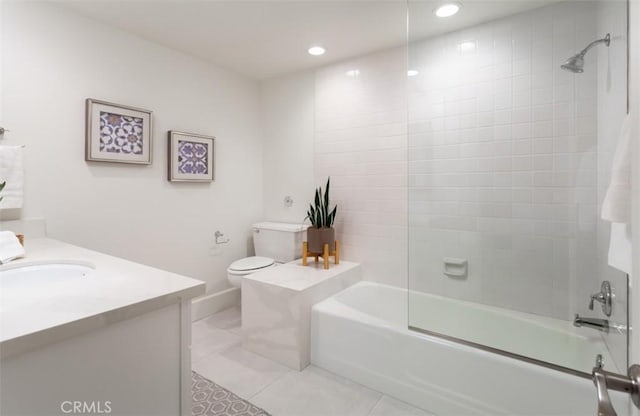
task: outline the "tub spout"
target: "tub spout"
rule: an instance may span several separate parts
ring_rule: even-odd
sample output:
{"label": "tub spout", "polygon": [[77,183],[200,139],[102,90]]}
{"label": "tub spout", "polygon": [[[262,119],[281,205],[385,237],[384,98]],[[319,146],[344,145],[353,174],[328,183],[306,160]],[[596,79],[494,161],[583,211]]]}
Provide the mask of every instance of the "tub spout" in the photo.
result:
{"label": "tub spout", "polygon": [[581,317],[576,313],[573,324],[576,327],[581,327],[583,326],[595,329],[604,332],[609,332],[609,322],[607,319],[591,318]]}

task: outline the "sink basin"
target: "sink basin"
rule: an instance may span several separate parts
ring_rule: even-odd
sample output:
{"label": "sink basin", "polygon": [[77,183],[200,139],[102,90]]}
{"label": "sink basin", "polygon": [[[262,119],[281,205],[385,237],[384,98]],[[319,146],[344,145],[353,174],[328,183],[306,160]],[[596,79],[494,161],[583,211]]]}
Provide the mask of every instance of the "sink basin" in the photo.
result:
{"label": "sink basin", "polygon": [[69,261],[59,262],[54,261],[45,263],[24,263],[17,265],[10,265],[0,268],[0,289],[4,290],[8,290],[26,287],[38,287],[47,286],[51,284],[57,284],[71,280],[83,278],[90,274],[94,270],[94,266],[87,262],[75,261]]}

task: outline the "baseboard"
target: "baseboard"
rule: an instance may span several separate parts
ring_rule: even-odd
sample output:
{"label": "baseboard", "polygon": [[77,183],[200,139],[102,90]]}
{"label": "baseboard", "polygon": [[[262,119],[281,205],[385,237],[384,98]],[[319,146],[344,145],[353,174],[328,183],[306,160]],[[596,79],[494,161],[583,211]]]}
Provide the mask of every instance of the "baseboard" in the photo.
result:
{"label": "baseboard", "polygon": [[201,297],[192,301],[192,321],[198,320],[222,310],[240,304],[240,288],[230,288],[228,289]]}

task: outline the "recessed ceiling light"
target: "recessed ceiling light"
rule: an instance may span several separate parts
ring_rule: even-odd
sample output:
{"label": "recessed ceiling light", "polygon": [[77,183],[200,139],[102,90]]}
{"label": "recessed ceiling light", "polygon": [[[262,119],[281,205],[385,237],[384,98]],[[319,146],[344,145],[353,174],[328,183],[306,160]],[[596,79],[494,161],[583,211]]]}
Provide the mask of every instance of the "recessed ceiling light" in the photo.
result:
{"label": "recessed ceiling light", "polygon": [[434,12],[437,17],[444,18],[449,17],[455,15],[459,11],[461,7],[459,3],[445,3],[440,6],[434,10]]}
{"label": "recessed ceiling light", "polygon": [[415,76],[419,74],[419,71],[417,70],[408,70],[406,75],[410,77]]}
{"label": "recessed ceiling light", "polygon": [[313,46],[308,49],[308,53],[311,55],[317,56],[322,55],[326,52],[326,49],[324,47],[320,46]]}
{"label": "recessed ceiling light", "polygon": [[358,69],[354,69],[346,72],[346,75],[351,77],[355,77],[359,76],[360,72]]}

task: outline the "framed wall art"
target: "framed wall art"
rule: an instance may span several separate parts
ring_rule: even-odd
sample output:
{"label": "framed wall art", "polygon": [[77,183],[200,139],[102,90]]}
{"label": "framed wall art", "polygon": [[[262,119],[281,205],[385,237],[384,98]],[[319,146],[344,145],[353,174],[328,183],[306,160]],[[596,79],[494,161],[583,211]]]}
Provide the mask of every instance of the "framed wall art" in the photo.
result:
{"label": "framed wall art", "polygon": [[86,99],[86,132],[85,161],[96,161],[141,164],[151,164],[152,146],[152,111],[91,99]]}
{"label": "framed wall art", "polygon": [[214,180],[214,137],[175,131],[169,131],[168,136],[168,181],[205,182],[210,182]]}

